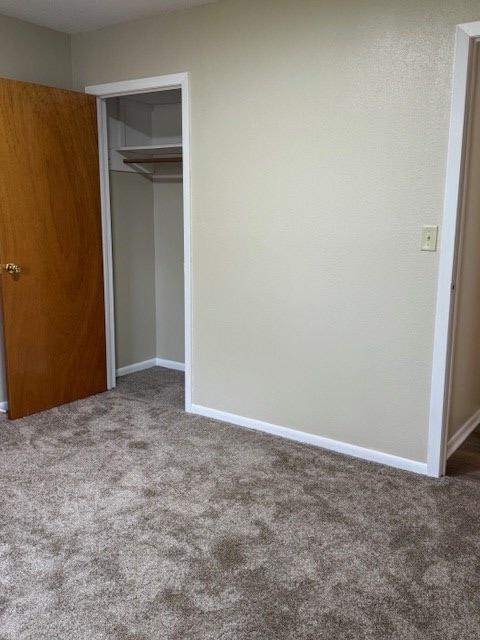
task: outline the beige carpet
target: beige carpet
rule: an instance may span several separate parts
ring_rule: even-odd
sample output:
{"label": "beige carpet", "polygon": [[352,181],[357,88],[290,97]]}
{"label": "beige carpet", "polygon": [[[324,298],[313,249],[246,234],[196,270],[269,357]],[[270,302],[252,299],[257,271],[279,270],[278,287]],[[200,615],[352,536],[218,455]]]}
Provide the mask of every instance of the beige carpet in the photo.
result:
{"label": "beige carpet", "polygon": [[480,638],[480,485],[453,479],[436,481],[184,413],[182,374],[157,368],[123,378],[115,391],[12,423],[0,423],[0,640],[319,640],[475,640]]}

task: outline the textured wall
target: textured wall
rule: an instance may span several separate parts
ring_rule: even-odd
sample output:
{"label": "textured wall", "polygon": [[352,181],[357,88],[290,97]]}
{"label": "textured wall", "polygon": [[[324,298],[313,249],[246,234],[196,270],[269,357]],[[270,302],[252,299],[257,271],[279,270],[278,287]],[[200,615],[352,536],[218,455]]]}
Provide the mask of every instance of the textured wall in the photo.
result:
{"label": "textured wall", "polygon": [[86,85],[182,71],[191,72],[192,93],[193,389],[195,403],[420,461],[426,461],[428,417],[438,254],[420,252],[420,225],[441,222],[446,159],[455,24],[480,19],[477,0],[450,2],[434,0],[345,0],[335,3],[325,0],[228,0],[215,4],[72,37],[74,84],[79,90]]}
{"label": "textured wall", "polygon": [[184,323],[183,216],[183,185],[181,181],[164,181],[154,184],[154,207],[156,294],[156,354],[158,358],[184,363],[185,359],[184,338],[185,334]]}
{"label": "textured wall", "polygon": [[0,76],[7,78],[65,88],[71,88],[72,82],[70,36],[42,27],[0,15]]}
{"label": "textured wall", "polygon": [[462,204],[462,213],[464,221],[457,281],[455,313],[455,326],[453,346],[452,384],[449,407],[448,434],[450,439],[480,407],[480,221],[480,44],[476,43],[474,53],[474,61],[475,67],[471,89],[471,97],[468,121],[468,137],[469,143],[466,150],[466,170],[464,178],[464,200]]}

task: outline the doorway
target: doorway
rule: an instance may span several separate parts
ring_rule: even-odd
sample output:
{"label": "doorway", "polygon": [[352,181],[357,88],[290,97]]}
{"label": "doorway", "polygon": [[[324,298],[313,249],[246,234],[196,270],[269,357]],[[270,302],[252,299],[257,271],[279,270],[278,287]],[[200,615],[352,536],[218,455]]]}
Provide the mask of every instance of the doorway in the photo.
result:
{"label": "doorway", "polygon": [[[117,376],[157,365],[185,370],[185,410],[191,409],[191,268],[190,243],[190,129],[188,73],[86,87],[86,92],[96,96],[98,112],[105,285],[108,388],[114,388]],[[183,262],[179,262],[179,253],[183,249]],[[167,234],[177,238],[171,243]],[[177,327],[183,315],[183,327]]]}
{"label": "doorway", "polygon": [[447,461],[480,424],[480,262],[478,244],[480,240],[480,184],[477,177],[480,170],[480,22],[457,26],[453,92],[442,239],[440,261],[432,379],[428,457],[428,474],[437,477],[445,474]]}
{"label": "doorway", "polygon": [[448,459],[446,467],[446,476],[472,480],[480,482],[480,426],[477,426],[474,430],[462,443]]}

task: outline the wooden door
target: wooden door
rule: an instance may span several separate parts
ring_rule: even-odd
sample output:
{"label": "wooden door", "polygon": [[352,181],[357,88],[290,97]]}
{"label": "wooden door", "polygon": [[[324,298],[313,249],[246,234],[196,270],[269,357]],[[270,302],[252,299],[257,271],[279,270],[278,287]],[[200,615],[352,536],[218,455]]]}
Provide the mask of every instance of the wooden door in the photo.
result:
{"label": "wooden door", "polygon": [[[102,242],[96,107],[95,97],[84,94],[9,80],[0,79],[0,261],[2,265],[1,285],[9,411],[10,418],[17,418],[106,390],[105,316],[104,310]],[[7,262],[19,266],[21,273],[6,273]]]}

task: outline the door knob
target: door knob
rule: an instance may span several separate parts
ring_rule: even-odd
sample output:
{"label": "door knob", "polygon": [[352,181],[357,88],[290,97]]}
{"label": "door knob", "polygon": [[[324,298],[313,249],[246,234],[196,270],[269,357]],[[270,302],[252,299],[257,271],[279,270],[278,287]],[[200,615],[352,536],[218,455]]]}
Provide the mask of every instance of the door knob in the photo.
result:
{"label": "door knob", "polygon": [[8,263],[4,265],[3,264],[3,269],[8,273],[12,275],[15,275],[21,273],[21,268],[18,264],[12,263]]}

